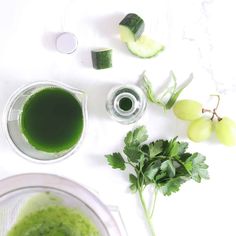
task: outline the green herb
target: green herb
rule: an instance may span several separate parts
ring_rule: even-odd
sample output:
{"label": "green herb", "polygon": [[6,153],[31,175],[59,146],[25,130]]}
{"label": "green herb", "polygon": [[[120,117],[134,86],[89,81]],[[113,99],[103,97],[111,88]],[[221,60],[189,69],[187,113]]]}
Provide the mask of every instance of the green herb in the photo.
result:
{"label": "green herb", "polygon": [[[154,103],[161,106],[162,107],[166,110],[171,109],[177,100],[182,91],[190,84],[193,78],[193,74],[191,74],[185,83],[177,88],[177,84],[175,75],[174,74],[172,70],[170,73],[170,79],[173,83],[173,86],[168,86],[167,89],[164,90],[160,96],[156,96],[153,90],[152,85],[150,81],[147,77],[144,71],[141,83],[143,88],[144,88],[147,98],[150,102]],[[165,98],[168,96],[168,99]]]}
{"label": "green herb", "polygon": [[[209,179],[207,168],[209,167],[205,164],[205,156],[199,153],[193,153],[187,152],[188,143],[184,142],[179,142],[176,137],[170,140],[157,140],[148,144],[144,143],[148,138],[146,127],[142,126],[132,131],[128,132],[124,140],[125,145],[124,148],[123,153],[115,153],[105,156],[110,166],[116,169],[125,170],[127,166],[132,166],[132,173],[129,174],[130,188],[132,192],[137,192],[139,196],[150,230],[152,236],[156,235],[152,225],[151,219],[155,208],[156,199],[158,191],[162,191],[163,195],[168,196],[175,192],[179,191],[181,185],[187,181],[192,179],[195,181],[200,183],[202,179]],[[143,195],[147,186],[151,186],[153,190],[153,203],[150,209],[148,209]]]}

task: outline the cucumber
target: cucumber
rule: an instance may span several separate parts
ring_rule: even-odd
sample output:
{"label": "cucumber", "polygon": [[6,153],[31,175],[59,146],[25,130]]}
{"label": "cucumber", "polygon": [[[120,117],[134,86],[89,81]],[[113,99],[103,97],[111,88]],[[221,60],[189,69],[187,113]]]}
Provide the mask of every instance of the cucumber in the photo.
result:
{"label": "cucumber", "polygon": [[112,67],[112,49],[100,49],[96,50],[93,50],[91,51],[93,67],[96,69],[104,69]]}
{"label": "cucumber", "polygon": [[146,36],[142,36],[136,41],[127,43],[127,46],[130,52],[136,56],[142,58],[151,58],[155,56],[164,50],[164,46],[160,44],[159,44],[154,40]]}
{"label": "cucumber", "polygon": [[137,40],[142,34],[144,30],[144,22],[142,18],[137,15],[133,13],[129,13],[131,14],[126,15],[124,19],[119,23],[119,30],[121,41],[126,42],[131,42]]}

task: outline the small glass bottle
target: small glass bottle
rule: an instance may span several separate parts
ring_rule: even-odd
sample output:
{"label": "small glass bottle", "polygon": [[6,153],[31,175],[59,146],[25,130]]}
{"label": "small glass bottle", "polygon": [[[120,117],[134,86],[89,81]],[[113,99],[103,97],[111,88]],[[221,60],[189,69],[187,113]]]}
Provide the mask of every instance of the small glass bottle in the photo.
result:
{"label": "small glass bottle", "polygon": [[141,118],[146,108],[147,101],[144,92],[138,86],[129,84],[127,85],[123,85],[117,86],[111,89],[107,97],[106,108],[111,117],[115,120],[123,124],[130,124],[135,122]]}

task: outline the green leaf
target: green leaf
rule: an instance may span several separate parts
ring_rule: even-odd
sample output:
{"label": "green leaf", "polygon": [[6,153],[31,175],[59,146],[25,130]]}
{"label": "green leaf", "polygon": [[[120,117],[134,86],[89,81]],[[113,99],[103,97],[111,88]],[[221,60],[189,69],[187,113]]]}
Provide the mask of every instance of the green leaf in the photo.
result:
{"label": "green leaf", "polygon": [[163,148],[162,149],[163,143],[163,141],[162,140],[158,140],[155,142],[153,142],[149,144],[149,155],[151,159],[153,158],[162,152]]}
{"label": "green leaf", "polygon": [[142,145],[140,150],[143,152],[141,153],[143,153],[147,156],[149,156],[149,145],[145,144],[143,145]]}
{"label": "green leaf", "polygon": [[167,160],[162,163],[160,168],[162,169],[160,170],[167,172],[169,177],[172,178],[175,176],[176,171],[172,161],[171,160]]}
{"label": "green leaf", "polygon": [[[106,156],[108,162],[113,168],[117,168],[123,170],[126,168],[126,164],[128,164],[131,173],[129,173],[130,189],[133,192],[137,192],[147,220],[151,228],[151,222],[150,222],[156,201],[156,191],[161,190],[164,196],[168,196],[175,192],[179,191],[181,184],[191,179],[200,182],[202,178],[209,178],[207,169],[209,168],[205,162],[205,157],[199,153],[192,154],[187,152],[188,144],[189,143],[177,141],[177,137],[171,140],[159,140],[149,143],[143,143],[148,139],[146,128],[142,126],[132,131],[128,132],[124,140],[125,143],[124,152],[127,157],[125,160],[120,153],[114,153]],[[151,211],[149,211],[144,195],[147,186],[154,190],[153,193],[153,204],[151,204]],[[151,234],[155,235],[155,231]],[[176,89],[175,85],[173,89]]]}
{"label": "green leaf", "polygon": [[191,156],[192,156],[192,154],[187,152],[184,152],[186,153],[182,153],[179,157],[178,155],[179,160],[181,160],[181,162],[186,162],[187,159]]}
{"label": "green leaf", "polygon": [[185,167],[191,174],[192,179],[196,181],[197,182],[201,182],[201,179],[209,179],[208,170],[207,172],[208,166],[205,162],[206,158],[206,157],[199,153],[194,153],[187,159],[184,165],[185,165]]}
{"label": "green leaf", "polygon": [[163,141],[163,148],[164,152],[163,150],[163,155],[168,156],[173,156],[175,155],[172,155],[177,153],[176,151],[176,147],[174,147],[175,145],[175,141],[177,137],[175,137],[175,138],[169,141],[167,140]]}
{"label": "green leaf", "polygon": [[125,167],[125,162],[121,154],[119,153],[112,153],[114,154],[106,155],[105,156],[110,166],[112,166],[112,168],[116,169],[125,170],[126,166]]}
{"label": "green leaf", "polygon": [[137,185],[138,187],[137,181],[137,177],[135,175],[131,174],[129,174],[129,178],[130,184],[131,182],[130,188],[132,192],[136,192],[137,190]]}
{"label": "green leaf", "polygon": [[155,181],[158,186],[159,182],[162,182],[162,179],[167,177],[170,178],[168,177],[166,172],[163,172],[155,176]]}
{"label": "green leaf", "polygon": [[168,156],[173,157],[178,155],[179,153],[180,146],[179,142],[175,141],[177,140],[177,137],[175,137],[175,138],[171,140],[167,143],[166,148],[165,154]]}
{"label": "green leaf", "polygon": [[186,142],[178,142],[179,146],[178,147],[178,155],[180,155],[184,154],[188,147],[188,143]]}
{"label": "green leaf", "polygon": [[156,176],[160,168],[161,162],[159,161],[154,161],[156,162],[151,162],[143,171],[145,177],[149,179],[150,181],[154,181],[155,180],[155,176]]}
{"label": "green leaf", "polygon": [[170,142],[165,142],[163,145],[165,150],[164,154],[168,156],[173,157],[180,156],[184,154],[188,147],[188,143],[184,142],[181,142],[177,141],[177,137],[175,137],[175,138],[169,141]]}
{"label": "green leaf", "polygon": [[167,182],[161,186],[161,188],[163,195],[168,196],[170,196],[172,193],[177,192],[179,191],[181,184],[185,182],[186,180],[184,178],[178,177],[177,178],[173,178],[171,179]]}
{"label": "green leaf", "polygon": [[137,128],[133,131],[128,132],[127,136],[126,136],[124,141],[127,147],[128,146],[138,146],[142,143],[146,141],[148,138],[147,131],[145,127],[146,126],[142,126]]}
{"label": "green leaf", "polygon": [[125,146],[124,150],[124,154],[125,153],[127,157],[130,162],[137,163],[141,162],[144,157],[144,155],[137,146]]}
{"label": "green leaf", "polygon": [[169,148],[170,146],[169,152],[169,156],[172,157],[177,156],[179,153],[179,146],[180,146],[178,142],[175,142],[175,139],[174,141],[172,140],[170,145]]}

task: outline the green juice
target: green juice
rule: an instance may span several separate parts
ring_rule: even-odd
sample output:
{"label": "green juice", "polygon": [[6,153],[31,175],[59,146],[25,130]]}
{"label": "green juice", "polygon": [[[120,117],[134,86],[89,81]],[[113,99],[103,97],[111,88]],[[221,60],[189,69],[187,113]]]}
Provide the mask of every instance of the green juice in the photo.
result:
{"label": "green juice", "polygon": [[63,206],[51,206],[32,213],[18,221],[8,233],[7,236],[98,236],[100,235],[95,226],[91,224],[89,220],[77,211],[73,209],[67,208]]}
{"label": "green juice", "polygon": [[124,111],[128,111],[132,108],[133,104],[131,99],[127,97],[123,97],[119,102],[119,107]]}
{"label": "green juice", "polygon": [[84,126],[84,120],[82,107],[79,101],[70,93],[63,89],[52,87],[50,88],[46,88],[39,91],[32,95],[24,104],[20,119],[21,130],[25,137],[32,146],[39,150],[47,152],[54,153],[65,151],[75,146],[81,137]]}

